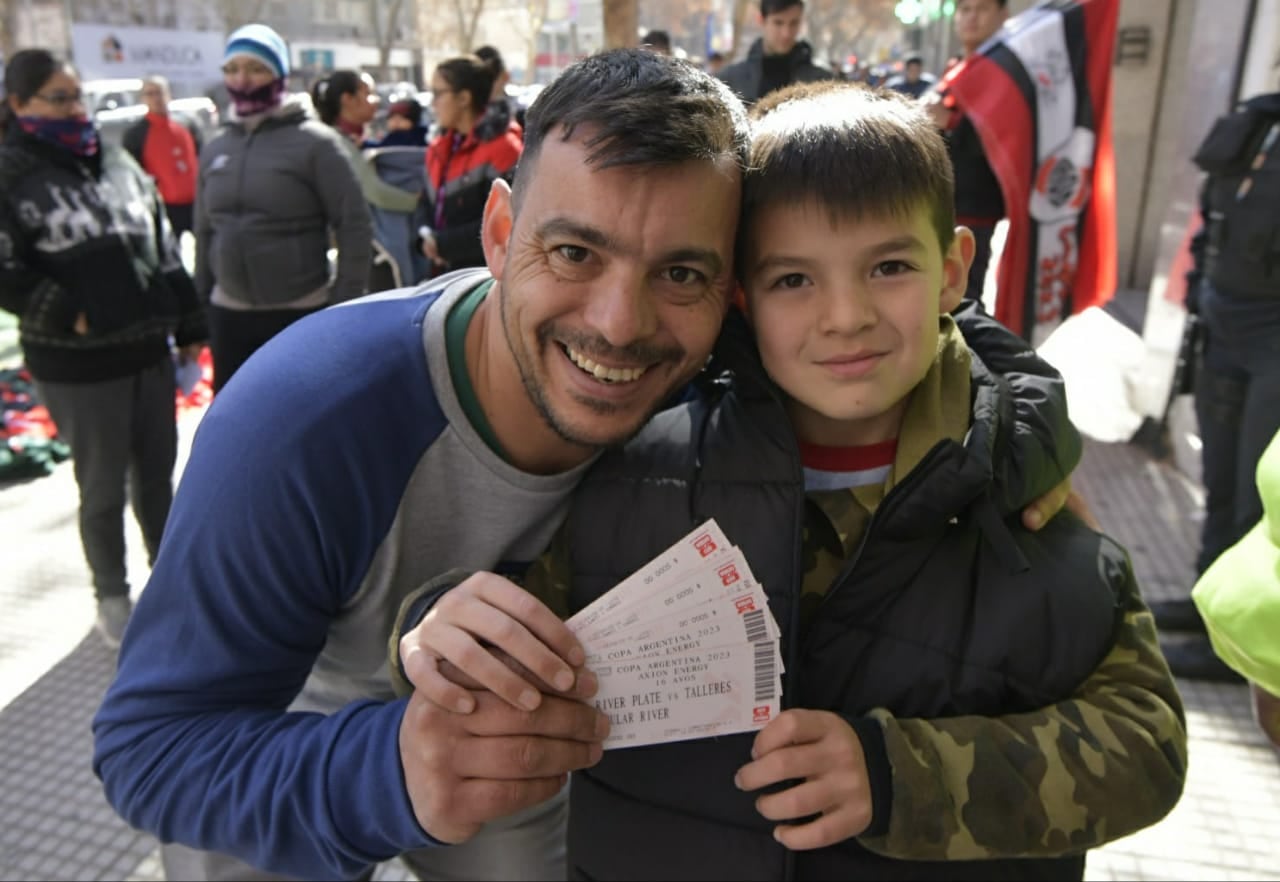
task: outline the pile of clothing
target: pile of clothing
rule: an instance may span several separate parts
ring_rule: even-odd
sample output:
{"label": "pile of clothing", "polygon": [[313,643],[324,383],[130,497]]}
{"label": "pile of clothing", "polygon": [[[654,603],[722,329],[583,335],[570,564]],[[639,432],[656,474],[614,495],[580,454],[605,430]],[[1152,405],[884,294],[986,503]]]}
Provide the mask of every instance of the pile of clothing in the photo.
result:
{"label": "pile of clothing", "polygon": [[43,476],[51,473],[57,464],[70,457],[70,446],[57,438],[57,429],[46,408],[38,403],[34,384],[30,373],[23,367],[0,369],[0,405],[3,409],[0,421],[0,481],[4,481]]}

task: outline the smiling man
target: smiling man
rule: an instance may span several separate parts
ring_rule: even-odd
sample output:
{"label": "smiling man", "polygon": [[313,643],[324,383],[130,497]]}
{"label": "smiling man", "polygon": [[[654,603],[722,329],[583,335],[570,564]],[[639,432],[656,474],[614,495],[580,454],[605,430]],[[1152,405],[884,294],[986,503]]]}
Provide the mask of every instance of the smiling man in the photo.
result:
{"label": "smiling man", "polygon": [[436,711],[423,699],[395,701],[386,666],[386,647],[402,597],[457,567],[517,575],[544,550],[564,515],[570,493],[602,447],[625,441],[706,362],[727,307],[747,128],[744,110],[722,84],[691,66],[637,49],[597,56],[567,71],[532,108],[514,192],[498,182],[486,206],[483,242],[489,268],[444,276],[422,289],[366,299],[316,314],[276,338],[246,365],[206,414],[182,480],[159,557],[120,652],[119,672],[95,721],[96,767],[110,801],[128,821],[162,839],[169,878],[351,878],[398,854],[423,878],[564,879],[565,774],[598,761],[608,720],[585,703],[549,696],[528,714],[495,700],[466,718]]}

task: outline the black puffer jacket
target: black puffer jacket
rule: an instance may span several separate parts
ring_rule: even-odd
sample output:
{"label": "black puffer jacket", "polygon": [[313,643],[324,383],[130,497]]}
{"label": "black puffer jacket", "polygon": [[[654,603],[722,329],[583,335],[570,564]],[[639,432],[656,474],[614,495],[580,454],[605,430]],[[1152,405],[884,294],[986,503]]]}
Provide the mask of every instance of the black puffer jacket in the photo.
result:
{"label": "black puffer jacket", "polygon": [[[764,71],[764,55],[763,40],[757,39],[749,49],[747,58],[724,68],[718,76],[748,104],[752,104],[761,98],[761,87]],[[812,49],[806,41],[798,41],[788,54],[787,60],[790,76],[787,85],[835,78],[833,72],[812,62]]]}
{"label": "black puffer jacket", "polygon": [[[152,180],[123,149],[106,144],[94,157],[80,158],[67,149],[44,142],[11,125],[0,149],[0,306],[20,317],[20,339],[28,367],[37,379],[56,382],[94,382],[127,376],[170,356],[166,338],[173,333],[179,345],[202,341],[208,336],[193,284],[181,264],[176,244]],[[89,332],[81,336],[73,330],[78,314],[85,314]]]}
{"label": "black puffer jacket", "polygon": [[[714,517],[730,540],[741,547],[767,594],[783,635],[785,704],[858,716],[880,707],[907,718],[1029,711],[1065,697],[1091,673],[1110,648],[1131,579],[1123,551],[1067,514],[1058,516],[1038,534],[1027,533],[1016,521],[1020,507],[1060,482],[1079,460],[1080,440],[1067,419],[1061,381],[1014,337],[986,318],[960,322],[974,353],[972,425],[963,445],[944,440],[882,501],[859,553],[832,587],[806,634],[798,626],[804,487],[797,445],[774,389],[764,376],[743,321],[731,315],[716,355],[732,372],[718,393],[659,415],[622,451],[606,454],[579,488],[568,523],[572,565],[571,611],[582,608],[705,519]],[[751,795],[735,790],[732,776],[749,758],[752,734],[608,752],[597,766],[573,776],[568,858],[571,876],[594,879],[1081,878],[1084,858],[929,863],[888,860],[852,840],[814,852],[788,853],[775,842]],[[935,823],[921,805],[919,824]]]}

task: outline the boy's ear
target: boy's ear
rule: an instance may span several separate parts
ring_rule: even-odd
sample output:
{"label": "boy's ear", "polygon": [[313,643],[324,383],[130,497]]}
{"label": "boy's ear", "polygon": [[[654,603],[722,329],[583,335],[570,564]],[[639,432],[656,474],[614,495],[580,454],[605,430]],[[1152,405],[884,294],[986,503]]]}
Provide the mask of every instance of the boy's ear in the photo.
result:
{"label": "boy's ear", "polygon": [[501,280],[513,225],[512,202],[512,193],[509,185],[505,180],[497,179],[493,183],[484,208],[481,233],[486,265],[494,279]]}
{"label": "boy's ear", "polygon": [[939,306],[940,314],[949,313],[959,306],[967,288],[969,271],[976,251],[976,242],[970,229],[964,226],[958,226],[955,230],[952,244],[944,255],[943,280]]}

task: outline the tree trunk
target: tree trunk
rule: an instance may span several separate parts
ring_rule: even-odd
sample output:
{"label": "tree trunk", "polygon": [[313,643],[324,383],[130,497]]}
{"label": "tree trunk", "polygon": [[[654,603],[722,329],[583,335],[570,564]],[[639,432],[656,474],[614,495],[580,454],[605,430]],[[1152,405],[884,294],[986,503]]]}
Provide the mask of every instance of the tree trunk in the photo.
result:
{"label": "tree trunk", "polygon": [[638,0],[603,0],[604,47],[608,49],[634,47],[638,42]]}
{"label": "tree trunk", "polygon": [[18,0],[0,0],[0,53],[6,63],[17,47],[17,30]]}
{"label": "tree trunk", "polygon": [[732,12],[732,42],[727,55],[728,59],[732,61],[736,59],[741,41],[742,28],[746,18],[748,8],[753,5],[750,0],[734,0]]}

